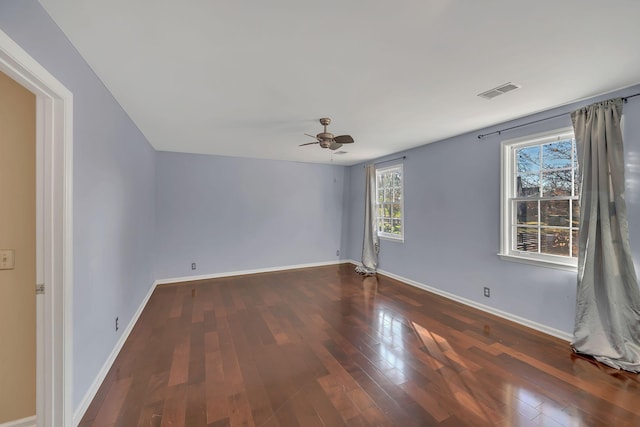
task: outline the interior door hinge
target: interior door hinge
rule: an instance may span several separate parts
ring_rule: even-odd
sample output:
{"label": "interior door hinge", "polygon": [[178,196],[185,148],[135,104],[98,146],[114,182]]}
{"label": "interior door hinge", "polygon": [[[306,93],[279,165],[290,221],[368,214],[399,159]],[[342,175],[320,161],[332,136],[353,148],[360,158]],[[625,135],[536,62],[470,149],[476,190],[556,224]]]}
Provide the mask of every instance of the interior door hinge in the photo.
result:
{"label": "interior door hinge", "polygon": [[43,282],[42,284],[37,284],[36,287],[36,295],[40,294],[44,294],[45,290],[45,286]]}

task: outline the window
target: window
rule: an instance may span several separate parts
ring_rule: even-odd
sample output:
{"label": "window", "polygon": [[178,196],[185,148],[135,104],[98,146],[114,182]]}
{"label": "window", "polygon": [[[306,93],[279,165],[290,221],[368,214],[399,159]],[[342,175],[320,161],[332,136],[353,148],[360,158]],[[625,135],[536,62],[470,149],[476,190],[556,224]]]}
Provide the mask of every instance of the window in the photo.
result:
{"label": "window", "polygon": [[403,165],[399,164],[388,167],[376,169],[376,209],[378,236],[380,237],[403,241],[404,218],[403,215]]}
{"label": "window", "polygon": [[502,233],[500,254],[502,258],[561,268],[575,268],[577,264],[579,201],[578,168],[576,146],[573,130],[569,128],[503,142],[502,147],[502,213],[501,217]]}

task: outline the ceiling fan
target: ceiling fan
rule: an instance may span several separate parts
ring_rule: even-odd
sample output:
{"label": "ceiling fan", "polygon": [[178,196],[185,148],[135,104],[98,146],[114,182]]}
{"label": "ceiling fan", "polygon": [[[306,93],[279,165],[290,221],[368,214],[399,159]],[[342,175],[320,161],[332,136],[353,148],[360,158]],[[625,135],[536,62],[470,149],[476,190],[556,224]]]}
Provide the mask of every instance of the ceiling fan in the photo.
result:
{"label": "ceiling fan", "polygon": [[316,139],[318,141],[301,144],[298,146],[304,146],[308,145],[319,144],[323,148],[328,148],[331,150],[335,150],[339,148],[344,144],[354,143],[354,139],[349,135],[343,135],[335,136],[331,133],[327,132],[327,127],[331,122],[331,118],[322,118],[318,121],[324,126],[324,131],[320,133],[315,136],[305,133],[305,135]]}

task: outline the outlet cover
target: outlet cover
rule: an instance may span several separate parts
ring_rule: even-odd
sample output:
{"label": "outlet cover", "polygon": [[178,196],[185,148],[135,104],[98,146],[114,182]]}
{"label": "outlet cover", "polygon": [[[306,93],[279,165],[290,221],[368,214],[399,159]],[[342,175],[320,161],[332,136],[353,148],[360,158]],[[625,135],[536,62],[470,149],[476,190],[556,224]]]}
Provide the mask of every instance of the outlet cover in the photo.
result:
{"label": "outlet cover", "polygon": [[192,263],[191,265],[191,269],[194,270],[196,270],[196,263]]}
{"label": "outlet cover", "polygon": [[488,298],[490,297],[490,288],[488,287],[484,287],[484,296]]}

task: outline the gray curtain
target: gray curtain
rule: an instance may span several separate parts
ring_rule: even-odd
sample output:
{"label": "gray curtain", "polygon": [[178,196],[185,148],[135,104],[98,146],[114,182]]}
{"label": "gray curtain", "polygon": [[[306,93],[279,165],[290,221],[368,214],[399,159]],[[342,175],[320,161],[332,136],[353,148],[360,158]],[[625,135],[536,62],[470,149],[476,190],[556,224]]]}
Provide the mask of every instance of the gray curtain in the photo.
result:
{"label": "gray curtain", "polygon": [[379,243],[379,239],[377,234],[376,211],[375,213],[376,205],[376,176],[375,165],[372,164],[365,167],[365,206],[364,229],[362,259],[362,266],[357,266],[356,271],[361,274],[371,275],[376,273],[378,263]]}
{"label": "gray curtain", "polygon": [[574,351],[592,356],[597,360],[609,366],[634,372],[640,372],[640,292],[631,255],[624,193],[625,189],[623,143],[620,122],[623,104],[621,98],[594,104],[573,112],[571,116],[577,144],[579,165],[581,173],[577,302],[573,346]]}

